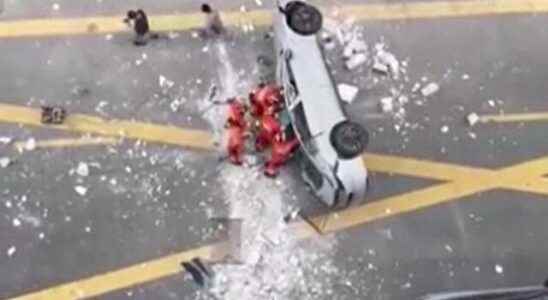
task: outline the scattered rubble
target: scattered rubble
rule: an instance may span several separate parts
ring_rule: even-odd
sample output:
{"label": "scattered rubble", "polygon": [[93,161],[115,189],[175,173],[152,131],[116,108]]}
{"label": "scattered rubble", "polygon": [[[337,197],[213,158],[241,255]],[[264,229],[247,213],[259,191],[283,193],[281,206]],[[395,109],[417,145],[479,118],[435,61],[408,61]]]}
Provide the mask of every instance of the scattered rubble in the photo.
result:
{"label": "scattered rubble", "polygon": [[32,151],[36,149],[36,140],[33,138],[29,138],[26,142],[24,146],[24,150],[28,151]]}
{"label": "scattered rubble", "polygon": [[357,53],[359,54],[354,55],[347,60],[345,65],[348,70],[352,70],[366,63],[367,62],[367,58],[366,54],[362,53]]}
{"label": "scattered rubble", "polygon": [[385,97],[381,99],[380,100],[379,105],[380,103],[381,111],[384,113],[389,113],[393,112],[394,108],[393,99],[392,97]]}
{"label": "scattered rubble", "polygon": [[432,82],[428,84],[421,89],[421,93],[424,97],[428,97],[433,95],[438,92],[440,88],[438,84],[433,82]]}
{"label": "scattered rubble", "polygon": [[0,137],[0,144],[8,145],[9,144],[13,141],[13,139],[9,137]]}
{"label": "scattered rubble", "polygon": [[174,86],[174,82],[166,78],[165,76],[161,75],[160,75],[158,79],[159,85],[162,89],[168,89]]}
{"label": "scattered rubble", "polygon": [[359,91],[358,87],[351,85],[342,83],[337,86],[339,94],[342,100],[350,104],[354,101]]}
{"label": "scattered rubble", "polygon": [[440,130],[442,133],[446,133],[449,132],[449,127],[446,125],[445,125],[441,127]]}
{"label": "scattered rubble", "polygon": [[10,257],[14,255],[16,251],[16,247],[14,246],[12,246],[8,249],[7,249],[6,253],[8,257]]}
{"label": "scattered rubble", "polygon": [[4,168],[8,167],[11,163],[11,159],[8,157],[0,157],[0,168]]}
{"label": "scattered rubble", "polygon": [[12,225],[15,227],[17,227],[21,226],[21,222],[18,218],[14,218],[12,221]]}
{"label": "scattered rubble", "polygon": [[467,74],[463,74],[461,78],[463,79],[461,80],[469,80],[470,78],[471,77]]}
{"label": "scattered rubble", "polygon": [[504,271],[503,266],[502,266],[498,264],[496,264],[495,267],[495,272],[498,274],[502,274]]}
{"label": "scattered rubble", "polygon": [[79,176],[86,177],[89,175],[89,168],[88,164],[84,162],[80,162],[77,167],[76,170],[76,172]]}
{"label": "scattered rubble", "polygon": [[400,67],[399,62],[396,57],[392,53],[388,52],[382,48],[379,48],[374,59],[373,69],[378,72],[382,72],[384,70],[388,70],[383,73],[387,73],[389,71],[394,79],[398,79],[400,72]]}

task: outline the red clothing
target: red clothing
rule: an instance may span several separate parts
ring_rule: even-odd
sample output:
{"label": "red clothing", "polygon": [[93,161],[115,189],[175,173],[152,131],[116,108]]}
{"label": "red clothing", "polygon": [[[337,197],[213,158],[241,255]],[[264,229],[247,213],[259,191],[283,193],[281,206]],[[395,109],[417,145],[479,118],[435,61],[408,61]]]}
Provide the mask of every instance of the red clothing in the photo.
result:
{"label": "red clothing", "polygon": [[274,85],[268,85],[264,86],[261,86],[255,90],[250,94],[251,112],[253,116],[258,117],[262,116],[264,114],[269,114],[271,115],[279,111],[280,111],[283,99],[282,97],[281,90],[278,86]]}
{"label": "red clothing", "polygon": [[227,129],[228,139],[228,146],[227,144],[228,152],[228,156],[230,160],[233,164],[240,165],[242,164],[242,155],[244,151],[245,139],[245,127],[232,126]]}
{"label": "red clothing", "polygon": [[246,126],[245,117],[245,107],[241,102],[237,100],[233,100],[233,101],[229,103],[229,105],[227,115],[227,125],[229,126],[244,127]]}
{"label": "red clothing", "polygon": [[293,153],[299,146],[299,141],[295,138],[288,141],[284,141],[278,136],[273,142],[272,147],[271,158],[266,162],[265,167],[264,173],[268,176],[273,177],[277,176],[280,167],[288,161]]}
{"label": "red clothing", "polygon": [[257,135],[255,145],[257,151],[262,151],[272,143],[276,135],[281,134],[281,126],[279,122],[276,117],[271,115],[266,114],[262,116],[260,124],[260,129]]}

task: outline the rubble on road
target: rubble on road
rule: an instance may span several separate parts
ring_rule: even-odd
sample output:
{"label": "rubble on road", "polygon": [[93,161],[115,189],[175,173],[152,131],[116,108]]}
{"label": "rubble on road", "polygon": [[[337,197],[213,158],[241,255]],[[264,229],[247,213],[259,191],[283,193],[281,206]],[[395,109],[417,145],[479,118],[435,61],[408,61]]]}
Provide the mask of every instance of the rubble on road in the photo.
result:
{"label": "rubble on road", "polygon": [[400,66],[399,62],[395,56],[395,55],[385,50],[384,51],[384,46],[380,46],[375,48],[377,48],[377,52],[374,58],[374,62],[373,66],[374,70],[389,70],[383,73],[390,73],[394,79],[398,79],[400,72]]}
{"label": "rubble on road", "polygon": [[36,149],[36,140],[33,138],[29,138],[26,142],[24,146],[24,150],[28,151],[32,151]]}
{"label": "rubble on road", "polygon": [[337,85],[337,88],[340,96],[342,100],[350,104],[354,101],[359,91],[358,87],[351,85],[343,83]]}
{"label": "rubble on road", "polygon": [[85,196],[87,194],[87,190],[89,190],[85,187],[81,186],[75,186],[74,189],[76,192],[77,193],[81,196]]}
{"label": "rubble on road", "polygon": [[8,157],[0,157],[0,168],[4,168],[8,167],[11,163],[11,159]]}
{"label": "rubble on road", "polygon": [[9,144],[14,140],[10,137],[0,137],[0,143],[5,145]]}
{"label": "rubble on road", "polygon": [[470,126],[474,126],[479,120],[479,116],[475,113],[470,113],[466,118],[467,121]]}
{"label": "rubble on road", "polygon": [[449,127],[446,125],[445,125],[441,127],[440,130],[442,133],[447,133],[449,131]]}
{"label": "rubble on road", "polygon": [[433,95],[438,92],[440,88],[438,84],[433,82],[432,82],[428,84],[421,89],[421,93],[424,97],[428,97]]}
{"label": "rubble on road", "polygon": [[12,246],[8,249],[7,249],[6,253],[8,257],[10,257],[14,255],[16,251],[16,247],[14,246]]}
{"label": "rubble on road", "polygon": [[380,100],[379,102],[381,110],[384,113],[389,113],[393,112],[394,108],[393,98],[391,97],[385,97],[381,99]]}
{"label": "rubble on road", "polygon": [[80,162],[77,167],[76,170],[76,172],[79,176],[86,177],[89,175],[89,168],[88,164],[84,162]]}
{"label": "rubble on road", "polygon": [[346,61],[345,65],[348,70],[352,70],[366,63],[367,62],[367,58],[366,54],[362,53],[358,53],[358,54],[352,56]]}
{"label": "rubble on road", "polygon": [[164,76],[163,75],[159,75],[158,82],[159,82],[159,86],[163,89],[168,89],[174,86],[174,82],[168,79]]}

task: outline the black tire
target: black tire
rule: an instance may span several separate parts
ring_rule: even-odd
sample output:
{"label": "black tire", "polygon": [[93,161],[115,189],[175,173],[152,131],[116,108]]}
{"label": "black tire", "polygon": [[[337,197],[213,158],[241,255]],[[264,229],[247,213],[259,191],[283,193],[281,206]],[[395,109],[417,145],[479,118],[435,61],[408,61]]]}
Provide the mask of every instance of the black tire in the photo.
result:
{"label": "black tire", "polygon": [[336,125],[331,132],[330,139],[333,146],[341,158],[346,159],[351,159],[361,155],[368,145],[369,139],[369,134],[367,130],[357,123],[349,121],[345,121]]}
{"label": "black tire", "polygon": [[315,7],[299,1],[295,1],[289,3],[286,7],[286,16],[287,22],[290,28],[296,32],[302,35],[312,35],[317,33],[322,27],[323,17],[320,11]]}

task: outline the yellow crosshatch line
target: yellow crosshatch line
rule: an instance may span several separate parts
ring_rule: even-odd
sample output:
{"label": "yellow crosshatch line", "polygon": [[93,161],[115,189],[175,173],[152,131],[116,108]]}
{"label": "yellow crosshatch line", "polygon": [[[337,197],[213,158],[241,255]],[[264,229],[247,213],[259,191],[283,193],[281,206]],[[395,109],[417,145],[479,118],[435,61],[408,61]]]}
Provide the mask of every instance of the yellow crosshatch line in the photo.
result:
{"label": "yellow crosshatch line", "polygon": [[[77,147],[84,146],[107,145],[115,145],[119,143],[120,139],[116,138],[104,137],[83,137],[77,138],[56,139],[36,141],[36,148],[54,148]],[[25,146],[27,142],[25,141],[21,141],[14,143],[14,148],[20,151],[24,151]]]}
{"label": "yellow crosshatch line", "polygon": [[[373,20],[393,20],[465,17],[493,15],[539,13],[548,13],[548,0],[470,0],[468,1],[434,1],[405,3],[344,5],[340,9],[340,13],[344,16],[350,16],[358,21]],[[127,26],[122,21],[122,15],[114,16],[95,17],[18,20],[0,22],[0,38],[4,38],[75,35],[112,33],[128,31]],[[203,16],[199,13],[186,13],[171,15],[150,15],[151,28],[156,31],[182,31],[197,28],[203,23]],[[257,26],[265,26],[270,25],[272,21],[271,10],[260,9],[247,12],[222,12],[222,17],[228,26],[251,23]]]}
{"label": "yellow crosshatch line", "polygon": [[[548,178],[544,178],[543,174],[548,174],[548,156],[539,158],[496,170],[371,153],[365,153],[364,161],[370,171],[396,174],[435,180],[442,182],[428,187],[381,199],[365,205],[326,215],[315,217],[312,221],[323,225],[322,230],[327,233],[348,229],[360,225],[446,203],[481,192],[497,189],[504,189],[548,195]],[[57,299],[61,300],[91,298],[107,293],[160,279],[180,273],[179,262],[194,256],[209,258],[216,245],[212,245],[185,251],[116,270],[12,298],[20,300]],[[85,115],[72,115],[67,119],[68,123],[64,126],[55,126],[51,128],[57,129],[82,132],[89,128],[94,133],[112,133],[115,137],[122,131],[126,132],[125,137],[141,139],[145,141],[172,144],[205,150],[213,150],[209,133],[202,131],[189,130],[198,138],[199,142],[193,141],[185,129],[133,121],[109,121]],[[39,121],[39,112],[34,109],[10,105],[0,104],[0,122],[17,123],[25,125],[42,126]],[[315,231],[303,222],[292,224],[290,228],[298,237],[305,239],[316,235]],[[184,139],[177,141],[173,140],[173,131]],[[90,120],[95,120],[90,127]],[[148,133],[148,128],[154,129]]]}
{"label": "yellow crosshatch line", "polygon": [[548,122],[548,112],[536,112],[532,113],[523,113],[505,114],[487,115],[483,115],[479,116],[479,121],[483,123],[502,123],[525,122]]}

